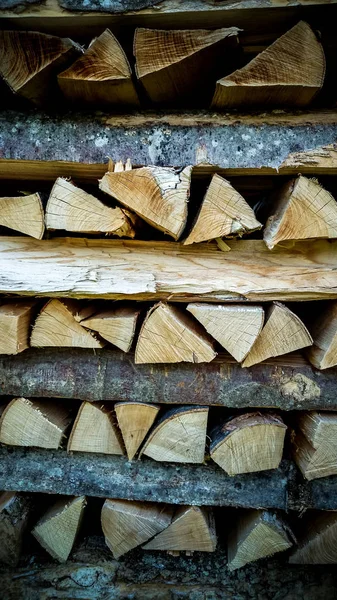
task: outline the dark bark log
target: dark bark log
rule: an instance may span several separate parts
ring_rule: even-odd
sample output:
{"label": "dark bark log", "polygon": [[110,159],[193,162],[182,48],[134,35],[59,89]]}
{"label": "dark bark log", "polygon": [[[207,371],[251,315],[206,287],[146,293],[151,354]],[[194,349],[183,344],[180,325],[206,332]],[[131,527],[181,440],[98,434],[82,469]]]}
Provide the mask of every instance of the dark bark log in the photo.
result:
{"label": "dark bark log", "polygon": [[161,0],[110,0],[103,2],[100,0],[59,0],[60,6],[68,10],[79,11],[95,11],[113,13],[124,13],[130,11],[135,11],[150,7],[154,5],[160,5]]}

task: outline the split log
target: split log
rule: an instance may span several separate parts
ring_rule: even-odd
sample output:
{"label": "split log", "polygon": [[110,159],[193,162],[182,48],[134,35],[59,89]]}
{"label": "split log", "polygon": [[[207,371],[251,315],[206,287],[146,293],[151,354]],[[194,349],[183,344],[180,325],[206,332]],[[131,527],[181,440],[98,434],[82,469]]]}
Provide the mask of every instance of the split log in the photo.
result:
{"label": "split log", "polygon": [[263,238],[269,249],[273,249],[275,245],[286,240],[295,240],[315,238],[337,238],[337,203],[333,196],[319,184],[317,180],[308,178],[300,175],[283,186],[273,199],[273,213],[269,218],[265,226]]}
{"label": "split log", "polygon": [[333,512],[324,512],[315,517],[311,516],[308,525],[306,522],[306,528],[302,527],[302,536],[297,538],[299,546],[289,558],[289,563],[294,564],[337,564],[337,511]]}
{"label": "split log", "polygon": [[249,563],[288,549],[292,546],[292,542],[289,530],[276,514],[265,511],[257,510],[246,510],[239,518],[230,532],[228,539],[228,567],[231,571],[242,567]]}
{"label": "split log", "polygon": [[160,303],[150,309],[145,319],[140,331],[135,351],[135,363],[166,363],[189,362],[197,363],[204,362],[209,362],[217,356],[209,337],[200,326],[196,323],[183,311],[171,305]]}
{"label": "split log", "polygon": [[223,65],[233,66],[233,55],[238,47],[238,34],[240,30],[234,26],[210,31],[201,29],[187,30],[162,30],[139,28],[135,30],[134,47],[134,53],[136,60],[136,75],[144,87],[149,98],[153,103],[176,104],[192,103],[200,105],[209,103],[214,89],[214,81],[223,74]]}
{"label": "split log", "polygon": [[230,182],[218,175],[214,174],[203,200],[195,222],[190,233],[184,242],[185,245],[230,236],[240,236],[262,228],[262,224],[256,218],[253,210],[241,195],[241,194],[234,189]]}
{"label": "split log", "polygon": [[263,361],[270,357],[279,356],[311,345],[313,341],[308,331],[303,323],[296,314],[291,311],[285,306],[278,302],[274,302],[272,306],[267,313],[265,323],[263,328],[255,343],[242,364],[243,367],[249,367],[255,364]]}
{"label": "split log", "polygon": [[216,88],[212,103],[212,108],[221,109],[226,108],[262,105],[293,106],[307,106],[323,86],[325,74],[325,58],[322,46],[314,32],[306,22],[301,21],[272,44],[244,67],[217,81]]}
{"label": "split log", "polygon": [[56,88],[56,75],[76,58],[82,51],[81,47],[68,38],[62,38],[31,31],[1,31],[0,38],[0,75],[9,88],[15,93],[38,105],[42,104],[49,96],[51,100]]}
{"label": "split log", "polygon": [[0,306],[0,354],[17,354],[23,351],[29,347],[30,326],[35,307],[37,303],[36,300],[25,300],[21,301],[14,301],[6,302]]}
{"label": "split log", "polygon": [[5,444],[17,446],[48,448],[59,448],[64,438],[67,429],[71,421],[71,415],[69,409],[66,405],[54,401],[42,400],[29,400],[25,398],[15,398],[8,405],[3,412],[0,424],[0,442]]}
{"label": "split log", "polygon": [[332,444],[337,442],[337,413],[333,412],[325,412],[312,411],[301,413],[297,416],[296,423],[297,426],[303,433],[315,449],[327,441]]}
{"label": "split log", "polygon": [[313,411],[301,415],[297,422],[299,430],[293,440],[293,455],[296,463],[305,478],[309,480],[332,475],[337,474],[337,413],[324,413]]}
{"label": "split log", "polygon": [[108,28],[101,35],[92,41],[83,56],[79,58],[65,71],[58,75],[58,82],[65,97],[72,102],[77,102],[102,106],[120,105],[125,106],[136,106],[140,103],[132,79],[132,72],[126,56],[119,42]]}
{"label": "split log", "polygon": [[264,312],[263,307],[247,305],[220,305],[212,304],[196,303],[187,305],[187,310],[205,327],[206,331],[230,353],[236,360],[240,362],[244,360],[254,344],[262,329],[264,318]]}
{"label": "split log", "polygon": [[191,552],[199,551],[208,552],[214,552],[216,548],[216,535],[214,518],[211,510],[194,506],[188,507],[181,507],[177,509],[171,524],[143,547],[146,550],[165,550],[171,552],[178,552],[182,551]]}
{"label": "split log", "polygon": [[337,303],[330,303],[330,305],[321,312],[310,327],[310,332],[313,338],[313,345],[307,350],[306,355],[310,362],[318,369],[326,369],[337,365]]}
{"label": "split log", "polygon": [[23,539],[23,535],[28,526],[31,508],[31,501],[29,497],[21,495],[15,492],[2,492],[0,495],[0,537],[1,541],[0,548],[0,562],[12,566],[16,566],[19,560],[22,548]]}
{"label": "split log", "polygon": [[133,211],[151,225],[169,235],[176,240],[180,237],[185,226],[187,217],[187,204],[189,196],[192,167],[188,166],[179,171],[170,168],[158,167],[145,167],[117,172],[107,172],[99,183],[100,189],[111,196],[117,199],[120,203]]}
{"label": "split log", "polygon": [[140,308],[122,306],[122,307],[103,310],[80,322],[82,326],[95,331],[103,338],[123,351],[128,352],[131,348],[135,333],[137,321],[140,313]]}
{"label": "split log", "polygon": [[53,187],[46,208],[46,226],[48,230],[64,230],[74,232],[89,233],[106,233],[115,235],[119,237],[125,236],[132,238],[135,236],[135,230],[132,223],[123,209],[118,207],[112,208],[106,205],[95,197],[74,185],[72,182],[63,178],[58,178]]}
{"label": "split log", "polygon": [[51,346],[65,347],[100,348],[104,346],[103,341],[99,340],[95,335],[83,327],[80,322],[90,315],[94,311],[91,307],[85,308],[81,313],[81,305],[76,301],[67,299],[63,300],[54,299],[47,302],[39,314],[33,327],[30,343],[32,347],[53,347]]}
{"label": "split log", "polygon": [[122,500],[115,500],[107,499],[102,507],[101,518],[102,527],[106,543],[113,554],[114,558],[117,559],[132,549],[145,542],[164,529],[170,524],[172,517],[172,509],[165,505],[150,503],[145,503]]}
{"label": "split log", "polygon": [[136,454],[147,434],[150,430],[159,412],[160,407],[152,404],[147,404],[139,402],[121,402],[114,405],[119,427],[120,427],[127,453],[128,459],[132,460]]}
{"label": "split log", "polygon": [[147,439],[139,455],[140,458],[143,454],[152,458],[157,461],[187,463],[203,463],[205,458],[205,452],[208,412],[208,407],[179,407],[168,411],[160,420],[155,428]]}
{"label": "split log", "polygon": [[40,195],[36,192],[35,194],[25,195],[18,197],[4,197],[0,198],[0,225],[20,232],[37,239],[42,239],[44,232],[44,213]]}
{"label": "split log", "polygon": [[282,459],[285,435],[287,428],[280,417],[274,414],[248,413],[231,419],[221,426],[216,428],[211,436],[210,455],[215,462],[231,476],[244,473],[255,472],[278,468]]}
{"label": "split log", "polygon": [[60,562],[64,562],[68,559],[74,544],[82,522],[86,500],[84,496],[79,497],[66,497],[58,500],[44,515],[38,522],[31,532],[40,544],[52,557]]}
{"label": "split log", "polygon": [[83,402],[79,410],[70,435],[67,448],[69,452],[77,451],[119,455],[123,455],[124,453],[120,434],[114,420],[112,412],[108,408],[103,405],[98,405],[87,402]]}

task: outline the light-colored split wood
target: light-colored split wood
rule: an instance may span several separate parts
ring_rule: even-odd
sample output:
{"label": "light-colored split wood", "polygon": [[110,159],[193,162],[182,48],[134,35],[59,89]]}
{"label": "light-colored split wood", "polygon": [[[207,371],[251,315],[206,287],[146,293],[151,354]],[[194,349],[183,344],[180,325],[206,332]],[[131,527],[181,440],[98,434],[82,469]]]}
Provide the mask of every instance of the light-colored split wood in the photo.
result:
{"label": "light-colored split wood", "polygon": [[187,306],[187,310],[203,325],[208,333],[215,339],[239,362],[243,361],[251,349],[262,329],[264,320],[264,312],[263,308],[259,306],[243,305],[228,305],[196,303],[192,303]]}
{"label": "light-colored split wood", "polygon": [[67,451],[79,451],[118,455],[123,455],[124,453],[120,434],[111,411],[108,407],[98,403],[83,402],[80,407],[69,438]]}
{"label": "light-colored split wood", "polygon": [[320,185],[316,179],[311,179],[301,175],[284,185],[273,200],[273,213],[269,218],[265,226],[263,238],[269,249],[273,249],[275,245],[283,241],[316,238],[337,238],[337,203],[331,194]]}
{"label": "light-colored split wood", "polygon": [[172,517],[172,509],[164,505],[149,503],[144,503],[131,501],[107,499],[102,507],[101,518],[102,527],[106,543],[116,559],[126,553],[130,550],[145,542],[164,529],[170,524]]}
{"label": "light-colored split wood", "polygon": [[298,538],[298,542],[299,546],[289,558],[289,563],[294,564],[337,564],[337,511],[323,512],[317,516],[311,517],[307,526],[302,528],[302,534]]}
{"label": "light-colored split wood", "polygon": [[131,69],[124,51],[116,38],[108,28],[101,35],[93,40],[84,54],[79,58],[65,71],[58,75],[58,82],[64,94],[70,101],[98,105],[108,105],[138,106],[139,100],[132,79]]}
{"label": "light-colored split wood", "polygon": [[316,35],[305,21],[301,21],[279,38],[244,67],[217,81],[216,88],[212,103],[212,108],[223,108],[272,104],[280,106],[307,106],[323,86],[325,74],[325,58],[323,48]]}
{"label": "light-colored split wood", "polygon": [[314,315],[314,321],[310,328],[310,332],[313,338],[313,345],[307,350],[306,354],[311,363],[318,369],[326,369],[337,365],[337,302],[332,302],[320,312],[316,318]]}
{"label": "light-colored split wood", "polygon": [[101,348],[105,344],[97,338],[89,331],[81,325],[78,321],[82,321],[92,313],[93,309],[84,310],[81,316],[81,306],[78,301],[66,299],[62,300],[54,299],[47,302],[47,304],[43,307],[36,320],[31,335],[30,345],[34,347],[70,347]]}
{"label": "light-colored split wood", "polygon": [[127,453],[128,459],[132,460],[136,454],[147,434],[151,428],[158,414],[160,407],[155,405],[138,402],[123,402],[115,404],[115,410],[119,426],[121,430]]}
{"label": "light-colored split wood", "polygon": [[240,236],[262,228],[262,225],[256,218],[253,210],[244,199],[239,192],[234,189],[230,182],[218,175],[214,174],[203,200],[195,222],[190,233],[184,242],[185,245],[230,236]]}
{"label": "light-colored split wood", "polygon": [[300,414],[297,420],[297,430],[296,435],[293,439],[293,455],[296,462],[304,477],[309,480],[332,475],[337,474],[337,414],[332,412],[325,412],[313,411]]}
{"label": "light-colored split wood", "polygon": [[32,504],[28,496],[21,495],[15,492],[2,492],[0,495],[0,537],[1,541],[0,548],[0,563],[12,566],[16,566],[19,560],[22,548],[23,540],[23,536],[28,525]]}
{"label": "light-colored split wood", "polygon": [[30,400],[22,397],[13,399],[7,406],[2,415],[0,423],[0,442],[5,444],[17,446],[49,448],[59,448],[71,421],[71,415],[69,409],[64,404],[47,400]]}
{"label": "light-colored split wood", "polygon": [[66,497],[59,500],[50,508],[38,522],[31,532],[40,544],[52,557],[60,562],[65,562],[68,558],[75,542],[78,533],[80,528],[86,504],[86,500],[84,496],[79,497]]}
{"label": "light-colored split wood", "polygon": [[37,193],[27,195],[23,195],[19,197],[0,197],[0,225],[4,226],[37,239],[42,239],[44,232],[44,213],[40,195]]}
{"label": "light-colored split wood", "polygon": [[73,232],[88,233],[108,233],[121,237],[123,236],[133,238],[135,235],[135,230],[132,223],[124,211],[124,210],[118,207],[112,208],[106,205],[92,195],[77,187],[72,182],[62,178],[58,178],[55,183],[50,194],[46,208],[46,226],[48,230],[64,230]]}
{"label": "light-colored split wood", "polygon": [[165,414],[151,433],[142,448],[139,456],[145,455],[150,457],[157,461],[187,463],[204,463],[208,413],[208,407],[185,407],[174,408]]}
{"label": "light-colored split wood", "polygon": [[23,300],[21,301],[10,301],[6,302],[0,306],[0,354],[18,354],[29,347],[30,327],[34,311],[36,304],[36,300]]}
{"label": "light-colored split wood", "polygon": [[249,413],[233,418],[215,430],[211,437],[210,456],[215,462],[231,476],[244,473],[261,471],[278,468],[282,459],[285,435],[287,427],[279,416],[272,414]]}
{"label": "light-colored split wood", "polygon": [[248,367],[261,362],[269,358],[285,354],[311,345],[313,341],[308,331],[303,323],[298,316],[285,306],[278,302],[274,302],[272,306],[267,313],[265,323],[263,328],[255,343],[242,364],[243,367]]}
{"label": "light-colored split wood", "polygon": [[189,196],[192,167],[188,166],[179,172],[171,168],[149,166],[135,169],[106,173],[99,183],[100,189],[116,199],[122,204],[133,211],[151,225],[176,239],[180,237],[185,226],[187,215],[187,204]]}
{"label": "light-colored split wood", "polygon": [[316,449],[323,443],[327,441],[332,444],[337,442],[337,413],[333,412],[308,411],[308,412],[301,413],[297,416],[296,423],[297,426],[303,433],[315,449]]}
{"label": "light-colored split wood", "polygon": [[293,545],[289,535],[289,530],[275,514],[259,510],[245,510],[238,519],[231,531],[228,540],[228,566],[229,570],[234,570],[242,567],[249,563],[288,549]]}
{"label": "light-colored split wood", "polygon": [[160,303],[150,309],[140,331],[135,352],[135,364],[146,363],[209,362],[215,358],[216,353],[208,336],[200,326],[192,320],[186,312],[171,305]]}
{"label": "light-colored split wood", "polygon": [[140,313],[140,309],[133,307],[119,307],[117,308],[107,309],[96,313],[87,319],[80,322],[82,326],[97,332],[101,337],[125,352],[130,350],[134,337],[138,318]]}

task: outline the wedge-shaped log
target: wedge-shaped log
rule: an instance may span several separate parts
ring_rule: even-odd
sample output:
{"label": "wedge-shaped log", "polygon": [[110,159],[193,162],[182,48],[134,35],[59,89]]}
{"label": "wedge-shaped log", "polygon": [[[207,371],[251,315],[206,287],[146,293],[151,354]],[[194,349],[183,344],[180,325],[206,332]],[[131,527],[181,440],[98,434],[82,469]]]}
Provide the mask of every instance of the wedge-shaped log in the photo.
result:
{"label": "wedge-shaped log", "polygon": [[132,460],[136,454],[147,434],[151,428],[158,414],[160,407],[155,405],[138,402],[123,402],[115,404],[115,410],[119,426],[121,430],[127,453],[128,459]]}
{"label": "wedge-shaped log", "polygon": [[333,196],[319,184],[317,180],[308,178],[301,175],[284,185],[273,200],[273,214],[269,217],[264,230],[264,240],[269,249],[273,249],[276,244],[286,240],[295,240],[315,238],[337,238],[337,203]]}
{"label": "wedge-shaped log", "polygon": [[301,414],[298,418],[297,423],[298,430],[296,436],[293,440],[293,455],[296,462],[304,477],[309,480],[332,475],[337,474],[337,414],[314,411]]}
{"label": "wedge-shaped log", "polygon": [[81,322],[82,326],[97,332],[101,337],[125,352],[130,350],[134,337],[136,328],[137,320],[140,313],[140,309],[129,307],[121,307],[114,309],[110,309],[103,310],[86,319]]}
{"label": "wedge-shaped log", "polygon": [[87,402],[83,402],[80,407],[69,438],[67,451],[75,451],[90,452],[108,454],[123,455],[124,451],[121,441],[121,437],[110,409],[100,403],[94,404]]}
{"label": "wedge-shaped log", "polygon": [[25,398],[14,398],[5,409],[2,415],[0,425],[0,442],[8,445],[32,447],[51,448],[55,449],[60,447],[66,431],[71,421],[70,411],[64,404],[53,401],[43,400],[29,400]]}
{"label": "wedge-shaped log", "polygon": [[196,323],[183,311],[171,305],[160,303],[150,309],[140,331],[135,352],[135,364],[146,363],[209,362],[215,358],[216,353],[208,336],[200,326]]}
{"label": "wedge-shaped log", "polygon": [[126,56],[118,41],[108,28],[100,36],[93,40],[84,54],[79,58],[65,71],[58,75],[58,82],[63,93],[71,102],[75,101],[83,104],[137,106],[139,101],[132,79],[131,69]]}
{"label": "wedge-shaped log", "polygon": [[0,31],[0,76],[12,91],[38,105],[42,104],[49,96],[51,99],[57,83],[56,75],[76,58],[82,51],[81,47],[68,38],[61,38],[37,32],[25,31]]}
{"label": "wedge-shaped log", "polygon": [[82,522],[86,501],[85,497],[65,497],[58,500],[44,515],[38,522],[31,532],[40,544],[52,557],[60,562],[64,562],[68,559],[74,544]]}
{"label": "wedge-shaped log", "polygon": [[285,354],[311,345],[313,341],[308,331],[303,323],[296,314],[280,303],[274,302],[272,306],[267,313],[264,326],[259,336],[242,364],[243,367],[248,367],[261,362],[269,358]]}
{"label": "wedge-shaped log", "polygon": [[106,543],[116,559],[136,547],[145,542],[164,529],[170,524],[172,517],[172,509],[164,505],[151,503],[144,503],[131,501],[107,499],[102,507],[101,518],[102,527]]}
{"label": "wedge-shaped log", "polygon": [[69,347],[100,348],[104,346],[104,343],[94,336],[95,335],[83,327],[80,322],[90,315],[94,311],[90,307],[81,311],[81,306],[77,301],[66,299],[62,300],[54,299],[47,302],[39,314],[35,322],[32,332],[30,343],[32,347]]}
{"label": "wedge-shaped log", "polygon": [[310,332],[313,338],[313,345],[307,350],[306,354],[311,363],[318,369],[326,369],[337,365],[337,302],[332,302],[321,312],[310,327]]}
{"label": "wedge-shaped log", "polygon": [[230,475],[261,471],[277,468],[282,460],[285,434],[287,428],[280,417],[274,414],[247,413],[231,419],[221,426],[216,428],[211,435],[210,455],[213,460]]}
{"label": "wedge-shaped log", "polygon": [[238,34],[240,30],[234,26],[211,31],[199,29],[189,30],[162,30],[138,28],[135,33],[134,44],[134,53],[136,60],[136,74],[144,87],[150,100],[155,103],[172,104],[183,104],[188,101],[199,105],[210,101],[214,88],[214,81],[223,74],[223,64],[233,64],[233,53],[238,47]]}
{"label": "wedge-shaped log", "polygon": [[214,174],[203,200],[195,222],[190,233],[184,242],[185,245],[230,236],[239,236],[262,228],[262,224],[256,218],[253,210],[244,199],[239,192],[234,189],[230,182],[218,175]]}
{"label": "wedge-shaped log", "polygon": [[28,195],[24,195],[17,197],[4,197],[0,198],[0,225],[25,234],[37,239],[42,239],[44,232],[44,213],[40,195],[37,193]]}
{"label": "wedge-shaped log", "polygon": [[168,411],[161,419],[146,441],[140,453],[140,457],[144,454],[152,458],[157,461],[187,463],[204,463],[208,412],[208,407],[180,407]]}
{"label": "wedge-shaped log", "polygon": [[154,227],[168,234],[176,240],[180,237],[185,226],[187,215],[187,204],[189,196],[192,167],[188,166],[179,172],[171,168],[157,167],[145,167],[117,172],[107,172],[99,182],[100,189],[116,199],[122,204],[134,212]]}
{"label": "wedge-shaped log", "polygon": [[18,354],[29,347],[30,326],[36,304],[36,300],[23,300],[21,301],[10,301],[0,306],[0,354]]}
{"label": "wedge-shaped log", "polygon": [[188,507],[178,507],[171,524],[143,547],[145,550],[163,550],[175,552],[183,551],[190,552],[199,551],[210,552],[214,552],[216,548],[216,536],[214,518],[211,510],[194,506]]}
{"label": "wedge-shaped log", "polygon": [[28,526],[31,509],[31,501],[29,497],[13,492],[2,492],[0,495],[0,537],[1,541],[0,548],[0,562],[12,566],[16,566],[19,560],[22,548],[23,536]]}
{"label": "wedge-shaped log", "polygon": [[50,230],[64,230],[73,232],[88,233],[108,233],[121,237],[123,236],[133,238],[135,235],[135,230],[131,221],[123,210],[118,207],[112,208],[106,205],[92,195],[77,187],[72,182],[62,178],[58,178],[53,187],[46,208],[46,227]]}
{"label": "wedge-shaped log", "polygon": [[267,511],[255,510],[246,510],[238,519],[230,532],[228,539],[228,569],[233,570],[240,568],[249,563],[288,549],[292,546],[292,541],[290,535],[290,530],[276,514]]}
{"label": "wedge-shaped log", "polygon": [[294,106],[307,106],[322,87],[325,75],[325,58],[322,46],[315,34],[306,22],[301,21],[278,39],[269,47],[258,55],[244,67],[217,81],[216,88],[211,107],[219,109],[233,107],[261,105]]}
{"label": "wedge-shaped log", "polygon": [[314,516],[310,516],[309,522],[302,526],[302,533],[297,536],[299,547],[290,555],[289,562],[292,564],[337,564],[337,511],[332,512],[323,512]]}
{"label": "wedge-shaped log", "polygon": [[206,331],[224,347],[237,361],[241,362],[248,354],[260,333],[264,322],[264,312],[263,307],[247,305],[222,305],[197,303],[187,305],[187,310],[205,327]]}

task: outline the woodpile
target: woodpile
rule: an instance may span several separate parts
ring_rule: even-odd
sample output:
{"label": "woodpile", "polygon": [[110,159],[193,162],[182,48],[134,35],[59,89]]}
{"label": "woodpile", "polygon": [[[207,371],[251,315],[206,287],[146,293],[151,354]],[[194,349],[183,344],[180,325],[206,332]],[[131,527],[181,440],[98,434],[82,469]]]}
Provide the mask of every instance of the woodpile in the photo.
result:
{"label": "woodpile", "polygon": [[296,433],[293,440],[293,455],[297,465],[306,479],[310,480],[337,474],[337,413],[333,412],[325,412],[314,411],[301,414],[296,422]]}

